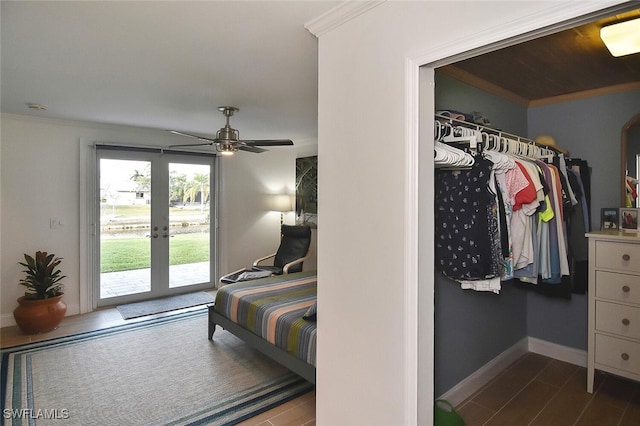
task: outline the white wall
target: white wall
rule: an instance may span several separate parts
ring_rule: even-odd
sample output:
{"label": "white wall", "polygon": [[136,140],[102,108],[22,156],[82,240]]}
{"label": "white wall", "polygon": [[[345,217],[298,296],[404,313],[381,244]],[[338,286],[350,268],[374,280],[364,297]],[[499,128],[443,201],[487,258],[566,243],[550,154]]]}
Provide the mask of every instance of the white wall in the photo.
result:
{"label": "white wall", "polygon": [[[279,243],[280,213],[269,210],[271,194],[295,194],[295,159],[300,156],[314,155],[315,147],[309,152],[308,146],[298,148],[270,148],[269,152],[259,154],[241,153],[221,160],[223,187],[222,195],[223,205],[221,211],[221,244],[222,272],[236,270],[250,265],[253,260],[276,251]],[[316,269],[315,243],[311,246],[312,258],[304,263],[304,270]],[[295,225],[294,212],[284,214],[284,224]],[[313,229],[314,236],[318,233]]]}
{"label": "white wall", "polygon": [[[516,2],[407,2],[387,1],[360,15],[352,13],[353,3],[347,5],[345,14],[334,13],[310,25],[310,30],[319,35],[319,209],[322,225],[318,248],[319,287],[317,421],[318,425],[422,425],[431,423],[433,394],[433,356],[429,346],[433,339],[433,259],[432,246],[433,204],[428,162],[432,160],[432,126],[426,125],[419,150],[417,146],[418,65],[436,61],[604,7],[604,3]],[[433,94],[428,94],[420,104],[424,109],[419,113],[432,122]],[[421,235],[419,256],[415,256],[414,235]],[[421,173],[410,170],[419,162]],[[407,267],[416,268],[415,274],[405,272]]]}
{"label": "white wall", "polygon": [[[18,261],[22,260],[22,253],[32,253],[40,249],[55,253],[64,258],[62,268],[65,275],[65,301],[68,306],[67,316],[80,313],[80,288],[88,283],[80,278],[80,140],[142,145],[164,146],[181,142],[180,138],[163,131],[130,127],[44,119],[25,116],[1,114],[2,129],[0,191],[2,195],[0,215],[0,283],[0,320],[2,326],[14,324],[12,312],[17,305],[16,299],[25,292],[18,282],[22,275]],[[221,160],[222,182],[220,248],[223,258],[220,267],[222,273],[247,265],[256,258],[274,251],[278,246],[279,213],[269,211],[264,202],[267,195],[287,187],[293,188],[295,180],[295,159],[298,152],[308,155],[304,147],[288,148],[282,147],[261,154],[241,153]],[[50,218],[59,218],[64,225],[57,229],[50,229]],[[285,219],[290,225],[294,219],[291,212]],[[315,266],[313,261],[305,264],[305,270]]]}

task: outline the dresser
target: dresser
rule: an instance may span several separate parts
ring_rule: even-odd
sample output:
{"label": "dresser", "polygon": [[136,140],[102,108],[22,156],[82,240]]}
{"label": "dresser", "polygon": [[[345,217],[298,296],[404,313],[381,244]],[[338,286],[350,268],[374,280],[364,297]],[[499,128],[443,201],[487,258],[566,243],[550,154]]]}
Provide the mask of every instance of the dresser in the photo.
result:
{"label": "dresser", "polygon": [[596,369],[638,381],[640,380],[640,234],[615,231],[601,231],[586,234],[589,239],[588,342],[588,359],[587,392],[593,393],[594,373]]}

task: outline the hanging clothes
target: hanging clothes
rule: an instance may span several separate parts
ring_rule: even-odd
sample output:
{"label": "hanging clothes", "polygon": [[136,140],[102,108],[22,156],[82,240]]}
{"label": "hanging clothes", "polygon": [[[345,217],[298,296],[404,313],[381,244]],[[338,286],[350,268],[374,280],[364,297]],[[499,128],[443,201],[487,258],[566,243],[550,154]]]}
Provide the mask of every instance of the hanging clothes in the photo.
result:
{"label": "hanging clothes", "polygon": [[[550,155],[550,151],[512,139],[485,133],[477,129],[470,131],[451,126],[444,131],[445,125],[439,122],[437,134],[446,135],[447,142],[467,141],[473,145],[477,139],[480,143],[471,166],[455,169],[436,168],[435,227],[436,267],[442,274],[460,283],[462,289],[499,293],[503,285],[520,283],[546,295],[569,298],[572,293],[586,292],[588,251],[584,234],[589,231],[590,215],[590,173],[587,163],[580,160],[567,159],[561,154]],[[440,166],[452,165],[445,160]]]}
{"label": "hanging clothes", "polygon": [[488,187],[491,174],[492,162],[481,156],[476,156],[475,163],[467,170],[436,170],[436,197],[435,222],[436,266],[444,275],[454,279],[468,280],[493,278],[499,276],[500,268],[495,261],[496,257],[494,237],[497,233],[498,227],[495,204],[495,196]]}
{"label": "hanging clothes", "polygon": [[625,207],[632,208],[636,206],[636,201],[638,197],[638,188],[639,180],[631,176],[626,176],[625,183]]}

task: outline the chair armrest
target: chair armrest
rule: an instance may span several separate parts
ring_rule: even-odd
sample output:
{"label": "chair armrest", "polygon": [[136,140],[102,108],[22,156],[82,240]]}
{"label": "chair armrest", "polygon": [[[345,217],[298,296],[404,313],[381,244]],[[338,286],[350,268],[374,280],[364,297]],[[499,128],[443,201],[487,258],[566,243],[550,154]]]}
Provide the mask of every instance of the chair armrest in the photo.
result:
{"label": "chair armrest", "polygon": [[288,269],[293,266],[297,264],[301,263],[310,258],[310,251],[308,251],[304,257],[295,260],[284,265],[283,269],[283,273],[286,274],[288,273]]}
{"label": "chair armrest", "polygon": [[253,262],[253,266],[258,266],[259,263],[265,260],[276,256],[276,253],[274,253],[269,255],[268,255],[264,257],[258,259]]}

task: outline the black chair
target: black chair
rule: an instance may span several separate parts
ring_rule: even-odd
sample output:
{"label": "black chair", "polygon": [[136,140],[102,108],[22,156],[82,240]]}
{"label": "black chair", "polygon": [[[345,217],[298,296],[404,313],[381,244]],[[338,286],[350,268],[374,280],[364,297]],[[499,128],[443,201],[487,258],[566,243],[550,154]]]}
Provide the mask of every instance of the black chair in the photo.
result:
{"label": "black chair", "polygon": [[[230,283],[260,278],[272,275],[278,275],[299,272],[303,270],[303,262],[310,257],[309,250],[311,239],[311,228],[308,226],[300,226],[282,225],[281,230],[281,238],[280,245],[276,252],[255,260],[252,267],[248,269],[242,269],[224,276],[220,280],[221,283]],[[261,263],[273,257],[273,265],[262,265]]]}

